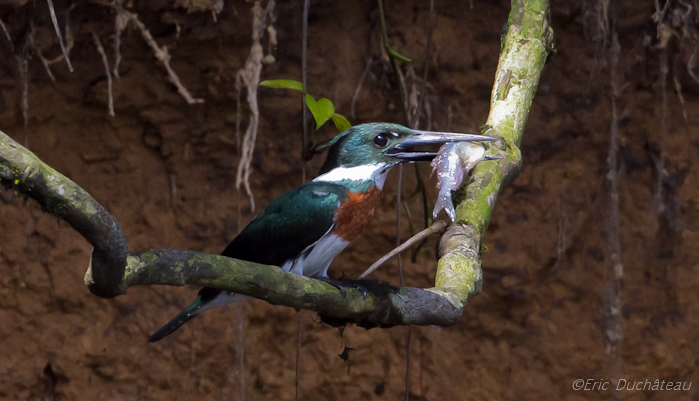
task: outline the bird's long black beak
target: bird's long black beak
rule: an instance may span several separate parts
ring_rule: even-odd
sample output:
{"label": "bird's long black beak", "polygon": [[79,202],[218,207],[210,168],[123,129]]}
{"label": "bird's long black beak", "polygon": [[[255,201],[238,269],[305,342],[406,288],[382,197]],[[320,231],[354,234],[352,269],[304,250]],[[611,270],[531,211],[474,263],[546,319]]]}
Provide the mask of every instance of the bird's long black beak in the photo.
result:
{"label": "bird's long black beak", "polygon": [[388,156],[399,158],[403,162],[430,161],[436,157],[441,146],[446,143],[453,142],[497,141],[499,138],[482,135],[425,131],[413,130],[414,134],[404,140],[400,143],[387,150],[384,154]]}

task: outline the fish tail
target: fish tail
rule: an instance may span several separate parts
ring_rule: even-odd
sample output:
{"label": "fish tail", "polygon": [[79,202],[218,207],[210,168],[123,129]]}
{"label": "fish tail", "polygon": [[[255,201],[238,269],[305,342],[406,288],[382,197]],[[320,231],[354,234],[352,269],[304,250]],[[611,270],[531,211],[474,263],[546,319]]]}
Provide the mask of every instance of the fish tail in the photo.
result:
{"label": "fish tail", "polygon": [[441,191],[436,202],[433,212],[433,218],[436,218],[441,210],[445,210],[447,214],[450,218],[452,222],[455,220],[455,211],[451,196],[451,190],[446,193],[442,193],[445,191]]}
{"label": "fish tail", "polygon": [[148,338],[147,342],[156,342],[167,336],[203,311],[202,308],[203,304],[201,296],[198,296],[193,303],[188,306],[156,332]]}

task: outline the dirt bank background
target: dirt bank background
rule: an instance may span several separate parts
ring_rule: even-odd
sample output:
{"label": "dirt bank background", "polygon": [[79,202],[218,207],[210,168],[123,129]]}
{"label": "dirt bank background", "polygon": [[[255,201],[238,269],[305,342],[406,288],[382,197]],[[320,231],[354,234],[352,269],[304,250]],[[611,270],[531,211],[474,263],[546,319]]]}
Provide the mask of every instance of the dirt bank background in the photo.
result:
{"label": "dirt bank background", "polygon": [[[411,400],[558,400],[611,399],[611,391],[573,391],[575,379],[608,379],[617,361],[605,352],[603,301],[612,266],[607,225],[610,207],[607,159],[612,116],[609,62],[594,36],[596,20],[594,3],[553,1],[551,18],[558,52],[545,67],[522,144],[524,164],[522,175],[499,198],[487,236],[483,293],[471,300],[461,321],[453,328],[415,327],[411,335]],[[237,232],[235,77],[251,50],[251,4],[227,1],[214,22],[211,12],[192,12],[163,0],[126,3],[172,55],[172,66],[187,89],[206,103],[188,106],[165,77],[165,72],[135,28],[122,34],[120,80],[114,82],[115,118],[107,116],[107,79],[89,30],[97,32],[113,66],[114,15],[110,7],[78,1],[69,16],[75,44],[70,56],[76,71],[70,74],[62,61],[53,65],[54,85],[35,54],[28,63],[29,149],[91,193],[121,224],[132,252],[160,246],[219,253]],[[196,288],[132,288],[127,295],[108,301],[91,295],[82,283],[91,248],[74,230],[6,191],[0,192],[0,399],[121,400],[238,400],[242,373],[247,400],[293,400],[298,313],[258,301],[208,312],[156,345],[144,340],[194,298]],[[689,37],[668,36],[668,90],[664,99],[653,1],[628,1],[618,7],[620,94],[620,206],[623,283],[623,373],[631,380],[695,381],[689,391],[626,391],[621,394],[629,400],[688,400],[698,398],[697,339],[699,334],[698,155],[699,87],[687,70],[695,45]],[[381,59],[376,2],[313,2],[309,20],[308,87],[314,95],[328,97],[351,122],[400,121],[387,63]],[[429,123],[434,130],[474,131],[484,122],[509,2],[436,1],[434,51],[428,81]],[[301,400],[403,399],[407,327],[368,331],[350,326],[342,333],[320,323],[314,314],[302,313]],[[295,93],[262,88],[259,92],[261,120],[250,185],[260,206],[301,183],[301,98]],[[394,238],[396,172],[391,173],[376,218],[361,237],[334,261],[330,274],[355,276],[393,246]],[[263,79],[300,78],[302,1],[275,6],[278,46],[262,45],[277,61],[263,68]],[[18,1],[3,3],[0,12],[19,54],[29,21],[34,21],[36,45],[48,59],[61,54],[45,3]],[[386,4],[390,38],[402,53],[415,58],[424,54],[429,14],[428,1],[391,1]],[[22,84],[18,63],[4,37],[0,39],[0,128],[21,143],[25,140],[21,102]],[[406,286],[432,286],[436,262],[430,248],[404,266]],[[398,283],[396,264],[384,268],[374,277]],[[410,200],[413,225],[419,228],[421,207],[416,197]],[[351,116],[352,99],[370,56],[371,62]],[[407,168],[404,193],[407,197],[416,185],[412,168]],[[243,224],[255,217],[245,196],[241,198]],[[54,1],[62,27],[69,3]],[[315,134],[324,141],[337,133],[330,126]],[[337,356],[345,346],[352,348],[348,364]],[[244,345],[244,371],[235,365]],[[322,160],[315,158],[308,168],[315,173]],[[415,76],[422,77],[422,62],[415,63]],[[671,27],[682,35],[683,20]],[[420,83],[407,75],[408,88]],[[250,110],[243,105],[243,128]],[[246,336],[234,337],[241,323]]]}

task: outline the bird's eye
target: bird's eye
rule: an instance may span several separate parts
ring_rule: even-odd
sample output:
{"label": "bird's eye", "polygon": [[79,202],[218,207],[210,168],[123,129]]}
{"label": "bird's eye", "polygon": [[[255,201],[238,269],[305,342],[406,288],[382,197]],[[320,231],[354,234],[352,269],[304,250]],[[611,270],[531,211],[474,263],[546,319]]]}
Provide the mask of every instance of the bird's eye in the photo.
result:
{"label": "bird's eye", "polygon": [[388,142],[388,138],[383,134],[379,134],[375,136],[374,140],[374,144],[379,147],[384,147],[386,146]]}

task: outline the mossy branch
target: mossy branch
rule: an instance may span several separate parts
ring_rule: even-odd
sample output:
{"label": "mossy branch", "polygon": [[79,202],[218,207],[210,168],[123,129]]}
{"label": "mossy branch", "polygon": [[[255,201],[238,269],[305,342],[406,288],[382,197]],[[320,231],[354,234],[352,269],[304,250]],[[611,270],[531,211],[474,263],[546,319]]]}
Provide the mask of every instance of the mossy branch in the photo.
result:
{"label": "mossy branch", "polygon": [[122,231],[118,224],[106,210],[85,191],[66,177],[47,165],[31,152],[0,131],[0,185],[16,191],[19,195],[34,199],[44,211],[67,222],[87,240],[93,247],[92,261],[94,281],[89,286],[90,291],[99,296],[108,298],[119,295],[118,284],[123,277],[127,250],[125,239]]}
{"label": "mossy branch", "polygon": [[[363,327],[388,327],[405,324],[435,325],[446,326],[456,323],[461,315],[461,309],[453,306],[451,302],[437,291],[406,287],[396,287],[370,280],[352,281],[367,288],[367,297],[354,288],[345,288],[344,293],[328,283],[292,273],[286,272],[275,266],[263,265],[216,255],[173,249],[157,249],[138,254],[129,254],[124,279],[120,285],[120,290],[125,293],[127,288],[138,285],[170,285],[177,286],[192,284],[223,289],[257,298],[273,304],[314,311],[325,317],[328,321],[337,324],[353,323]],[[88,271],[86,282],[91,280]]]}
{"label": "mossy branch", "polygon": [[423,289],[391,286],[371,281],[358,281],[369,291],[365,298],[359,291],[349,288],[343,294],[330,284],[284,271],[275,266],[262,265],[215,255],[172,249],[152,250],[138,254],[128,254],[123,231],[105,209],[79,186],[43,162],[31,152],[17,143],[0,131],[0,184],[38,202],[44,211],[66,221],[94,246],[91,262],[84,281],[93,294],[107,298],[125,294],[129,287],[140,285],[167,285],[178,286],[189,284],[220,288],[261,299],[271,303],[319,312],[331,324],[353,323],[365,327],[387,327],[405,324],[449,326],[457,322],[462,313],[462,307],[453,295],[440,289]]}
{"label": "mossy branch", "polygon": [[436,286],[455,292],[464,303],[467,295],[480,289],[472,286],[471,279],[475,271],[480,275],[481,265],[479,254],[483,235],[488,225],[495,202],[500,192],[518,176],[522,161],[519,147],[530,108],[545,61],[553,45],[553,32],[548,24],[549,0],[512,0],[512,7],[502,42],[502,48],[491,97],[491,109],[482,133],[502,138],[499,149],[491,145],[491,155],[503,157],[497,162],[480,163],[473,172],[471,181],[461,194],[463,199],[456,209],[456,223],[447,230],[440,243],[441,256],[438,267]]}

